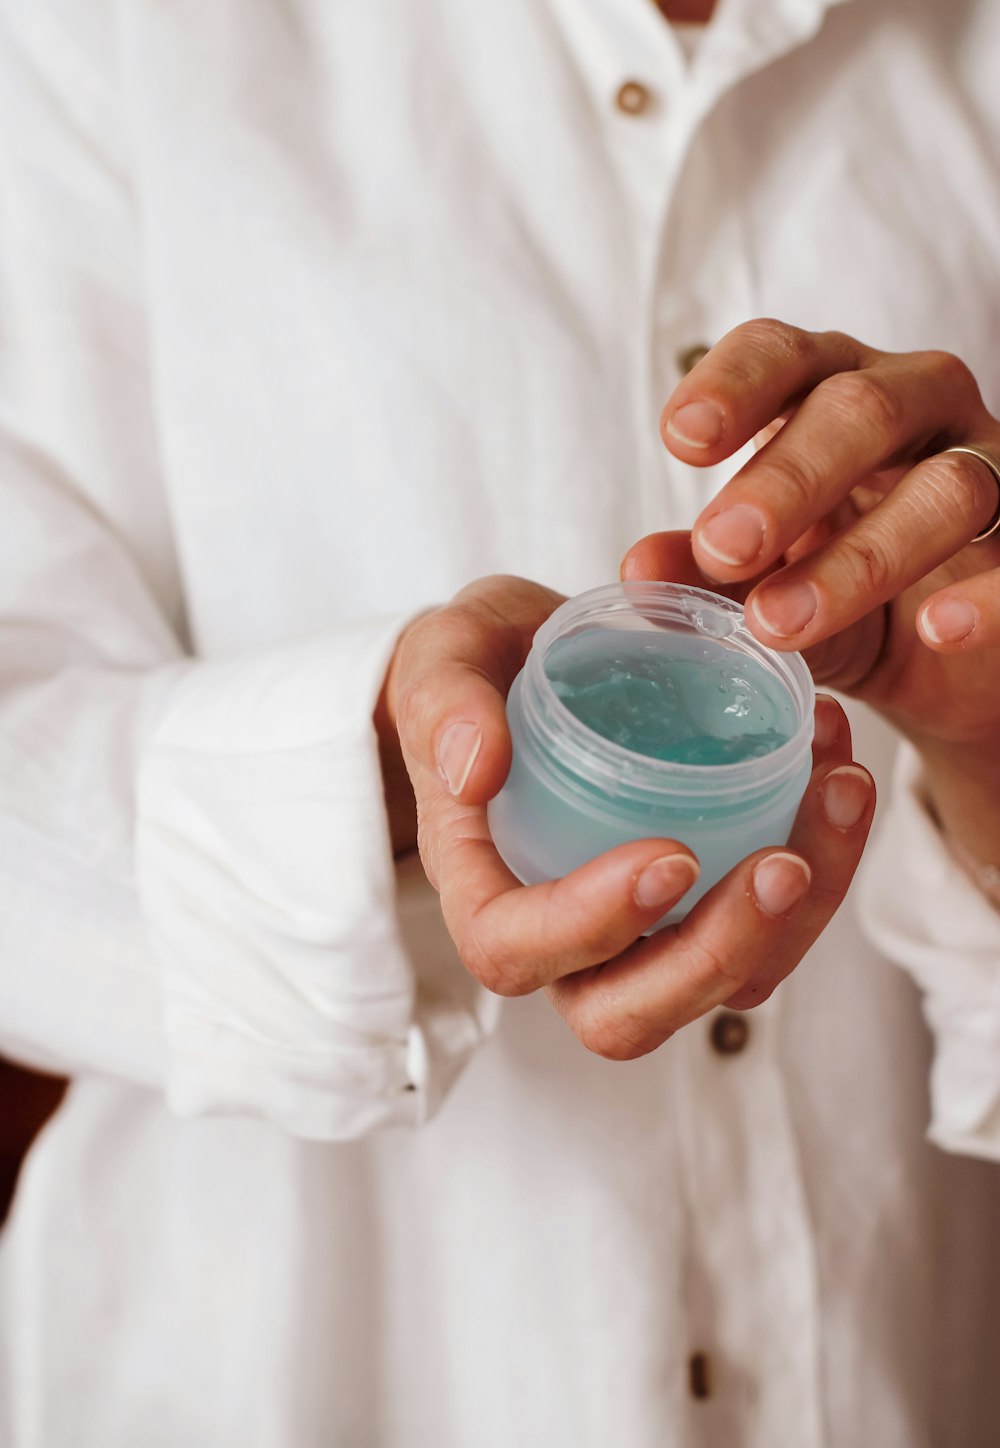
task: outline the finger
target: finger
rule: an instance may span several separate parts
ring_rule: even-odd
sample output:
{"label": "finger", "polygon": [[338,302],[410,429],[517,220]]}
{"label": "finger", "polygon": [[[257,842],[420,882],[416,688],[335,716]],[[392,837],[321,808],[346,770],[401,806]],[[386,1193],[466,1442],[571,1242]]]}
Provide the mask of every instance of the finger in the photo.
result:
{"label": "finger", "polygon": [[811,527],[827,516],[855,487],[902,456],[912,458],[924,452],[932,440],[967,428],[979,395],[969,375],[944,354],[926,352],[877,360],[873,365],[835,374],[819,383],[780,432],[737,473],[695,521],[692,547],[701,569],[713,577],[729,580],[751,576],[781,557]]}
{"label": "finger", "polygon": [[866,481],[866,485],[852,489],[850,494],[821,519],[812,525],[784,551],[783,560],[786,564],[794,562],[815,552],[825,543],[848,527],[885,496],[885,491],[877,491],[877,485],[881,478],[892,476],[896,482],[895,471],[900,477],[908,470],[903,468],[889,472],[870,476]]}
{"label": "finger", "polygon": [[829,923],[842,902],[862,855],[874,816],[877,795],[872,777],[864,767],[848,761],[815,769],[789,840],[789,846],[807,860],[812,872],[813,885],[802,908],[793,917],[774,952],[756,976],[725,1003],[732,1009],[748,1009],[765,1001],[780,982],[789,975]]}
{"label": "finger", "polygon": [[814,714],[814,729],[812,755],[814,768],[849,762],[852,757],[852,740],[850,724],[844,709],[833,696],[825,693],[817,693]]}
{"label": "finger", "polygon": [[[748,583],[723,584],[703,579],[693,557],[689,532],[665,532],[647,535],[633,546],[622,561],[621,570],[624,581],[639,581],[663,579],[699,587],[705,587],[743,603],[753,586]],[[877,610],[867,615],[854,626],[824,640],[805,651],[805,659],[816,681],[848,690],[868,676],[883,647],[885,626],[884,611]],[[778,572],[775,566],[768,573]]]}
{"label": "finger", "polygon": [[924,602],[918,614],[917,625],[920,636],[929,647],[940,653],[970,652],[1000,646],[1000,569],[993,569],[937,591]]}
{"label": "finger", "polygon": [[[632,547],[622,560],[621,571],[623,580],[636,582],[663,579],[699,587],[705,586],[693,556],[690,533],[682,531],[647,534]],[[851,730],[846,714],[838,702],[830,695],[817,693],[814,726],[813,755],[814,765],[834,759],[851,759]],[[713,585],[717,590],[737,598],[748,591],[748,585]]]}
{"label": "finger", "polygon": [[824,378],[862,366],[878,354],[840,333],[812,333],[772,319],[756,319],[734,328],[713,347],[680,382],[663,409],[660,422],[661,436],[668,449],[689,464],[707,466],[729,456],[782,414],[794,408],[800,397]]}
{"label": "finger", "polygon": [[996,504],[996,482],[987,466],[969,455],[944,453],[917,465],[877,507],[809,556],[775,574],[751,593],[746,606],[748,625],[759,639],[778,648],[811,646],[858,621],[960,551],[993,514]]}
{"label": "finger", "polygon": [[700,569],[693,553],[690,533],[687,529],[649,534],[638,540],[625,555],[620,566],[621,577],[624,582],[668,581],[712,591],[740,602],[744,601],[752,586],[751,582],[722,583],[707,577]]}
{"label": "finger", "polygon": [[[548,988],[551,1000],[583,1042],[596,1053],[616,1059],[631,1059],[655,1049],[675,1031],[722,1002],[744,1008],[761,1002],[796,964],[828,922],[845,895],[861,855],[874,804],[874,790],[866,771],[842,764],[814,773],[789,849],[760,851],[742,863],[701,900],[675,931],[667,929],[638,943],[617,959],[591,971],[563,978]],[[855,811],[859,783],[864,805],[854,824],[841,824]]]}
{"label": "finger", "polygon": [[418,801],[443,791],[468,803],[483,803],[500,790],[510,766],[511,749],[505,709],[506,695],[527,654],[535,631],[564,598],[527,580],[500,577],[483,580],[460,593],[450,604],[418,619],[401,642],[389,682],[390,710]]}
{"label": "finger", "polygon": [[688,848],[668,839],[647,839],[626,843],[561,878],[525,888],[506,867],[491,841],[484,809],[442,799],[436,807],[440,814],[433,826],[438,843],[435,854],[443,915],[465,965],[489,989],[504,995],[526,994],[569,972],[578,971],[619,954],[675,905],[698,878],[699,864]]}
{"label": "finger", "polygon": [[784,550],[785,563],[792,563],[815,552],[834,535],[835,529],[831,520],[827,517],[812,525],[798,538]]}
{"label": "finger", "polygon": [[752,439],[755,450],[760,450],[778,434],[790,417],[794,415],[795,409],[789,409],[757,432]]}
{"label": "finger", "polygon": [[908,472],[911,464],[906,464],[882,469],[867,478],[851,490],[849,503],[855,515],[863,515],[877,506]]}
{"label": "finger", "polygon": [[618,957],[593,970],[563,977],[547,989],[552,1003],[589,1050],[614,1059],[631,1059],[652,1052],[677,1030],[734,995],[763,968],[810,886],[810,870],[805,861],[790,851],[761,851],[744,861],[700,901],[685,921],[638,942]]}
{"label": "finger", "polygon": [[655,581],[668,581],[706,589],[712,585],[699,568],[694,558],[690,530],[672,530],[646,535],[633,544],[624,556],[620,565],[621,580],[628,582]]}

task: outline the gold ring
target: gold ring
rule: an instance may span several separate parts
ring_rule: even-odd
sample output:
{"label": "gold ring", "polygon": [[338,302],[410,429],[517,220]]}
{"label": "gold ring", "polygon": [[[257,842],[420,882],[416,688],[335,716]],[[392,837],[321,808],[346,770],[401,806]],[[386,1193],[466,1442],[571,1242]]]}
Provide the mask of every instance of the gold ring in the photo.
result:
{"label": "gold ring", "polygon": [[974,446],[963,445],[946,448],[941,455],[954,454],[963,454],[973,456],[985,464],[992,474],[998,489],[998,506],[990,522],[977,534],[969,541],[974,542],[982,541],[990,537],[1000,529],[1000,464],[986,452]]}

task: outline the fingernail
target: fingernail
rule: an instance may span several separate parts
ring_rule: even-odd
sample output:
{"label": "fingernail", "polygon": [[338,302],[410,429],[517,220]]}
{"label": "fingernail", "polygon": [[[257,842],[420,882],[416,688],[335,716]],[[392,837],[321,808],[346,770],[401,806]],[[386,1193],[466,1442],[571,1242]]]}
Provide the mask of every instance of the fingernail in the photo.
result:
{"label": "fingernail", "polygon": [[860,821],[870,802],[873,790],[872,781],[865,770],[849,765],[836,768],[827,775],[820,786],[820,797],[824,812],[830,824],[841,830],[851,829]]}
{"label": "fingernail", "polygon": [[753,613],[766,630],[775,636],[783,638],[790,637],[804,629],[814,616],[819,606],[818,594],[812,584],[803,582],[766,588],[754,596],[751,603]]}
{"label": "fingernail", "polygon": [[689,855],[678,853],[657,858],[642,870],[636,881],[634,892],[635,902],[643,909],[659,908],[679,898],[694,884],[700,874],[700,867],[697,861]]}
{"label": "fingernail", "polygon": [[789,853],[775,853],[765,858],[754,868],[752,877],[754,894],[760,909],[770,916],[779,916],[785,914],[807,893],[811,880],[811,872],[806,862],[799,857]]}
{"label": "fingernail", "polygon": [[482,737],[479,725],[469,721],[458,721],[448,726],[441,738],[437,753],[437,761],[440,774],[453,796],[460,794],[468,779],[481,747]]}
{"label": "fingernail", "polygon": [[841,712],[836,700],[830,695],[817,692],[814,719],[814,742],[822,749],[829,749],[835,744],[840,728]]}
{"label": "fingernail", "polygon": [[932,643],[953,643],[961,641],[973,632],[979,622],[979,612],[969,601],[959,598],[942,598],[929,603],[922,612],[920,622],[922,632]]}
{"label": "fingernail", "polygon": [[671,416],[666,425],[666,432],[683,443],[698,448],[711,446],[721,439],[725,430],[725,419],[720,409],[714,403],[699,401],[684,405]]}
{"label": "fingernail", "polygon": [[764,542],[765,520],[755,508],[744,504],[737,504],[718,513],[704,522],[698,529],[696,535],[698,546],[711,556],[725,564],[737,566],[749,563],[760,554]]}

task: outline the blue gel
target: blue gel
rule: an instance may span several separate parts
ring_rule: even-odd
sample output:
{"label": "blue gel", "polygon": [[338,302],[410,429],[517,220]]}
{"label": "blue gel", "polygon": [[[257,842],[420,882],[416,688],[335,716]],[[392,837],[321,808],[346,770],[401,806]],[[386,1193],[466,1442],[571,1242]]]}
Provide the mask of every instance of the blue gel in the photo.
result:
{"label": "blue gel", "polygon": [[527,884],[560,876],[629,839],[656,837],[680,841],[693,850],[702,865],[700,879],[676,909],[654,928],[681,919],[696,901],[743,858],[765,845],[784,845],[811,771],[813,687],[802,657],[771,652],[749,634],[738,605],[705,591],[657,583],[607,586],[569,600],[538,631],[526,664],[511,688],[506,706],[514,753],[507,782],[488,808],[489,825],[499,852],[517,877]]}
{"label": "blue gel", "polygon": [[594,732],[628,750],[652,758],[694,765],[723,765],[766,755],[788,741],[795,729],[793,700],[783,683],[753,659],[711,640],[681,639],[671,635],[594,628],[556,642],[545,659],[545,671],[556,695],[574,716]]}

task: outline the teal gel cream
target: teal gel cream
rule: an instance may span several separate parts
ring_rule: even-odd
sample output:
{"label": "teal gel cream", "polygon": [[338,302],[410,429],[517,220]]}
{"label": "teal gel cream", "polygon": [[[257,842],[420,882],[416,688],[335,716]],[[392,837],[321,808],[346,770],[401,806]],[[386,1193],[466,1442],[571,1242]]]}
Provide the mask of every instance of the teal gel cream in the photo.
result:
{"label": "teal gel cream", "polygon": [[814,698],[811,676],[800,654],[778,654],[756,641],[745,627],[742,607],[716,594],[679,585],[655,583],[609,585],[580,595],[559,607],[536,634],[528,659],[511,687],[506,709],[514,748],[509,778],[488,809],[490,829],[499,852],[517,877],[528,884],[560,876],[624,841],[654,836],[680,840],[697,855],[702,871],[696,886],[656,928],[683,918],[697,900],[742,859],[762,846],[784,844],[810,775]]}

